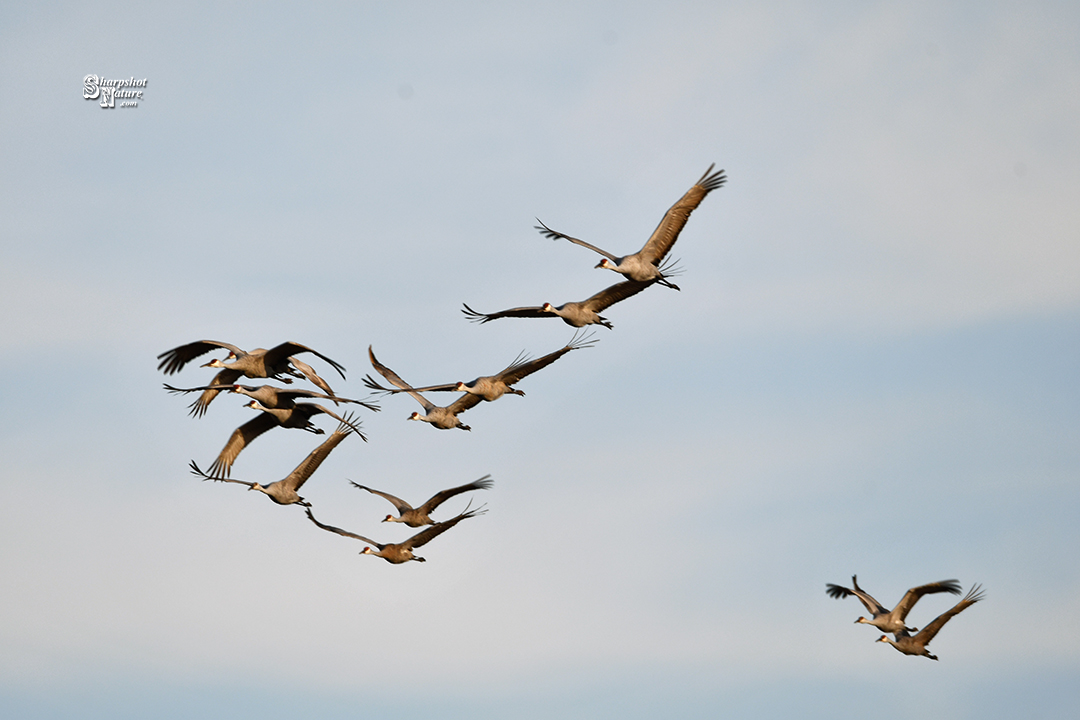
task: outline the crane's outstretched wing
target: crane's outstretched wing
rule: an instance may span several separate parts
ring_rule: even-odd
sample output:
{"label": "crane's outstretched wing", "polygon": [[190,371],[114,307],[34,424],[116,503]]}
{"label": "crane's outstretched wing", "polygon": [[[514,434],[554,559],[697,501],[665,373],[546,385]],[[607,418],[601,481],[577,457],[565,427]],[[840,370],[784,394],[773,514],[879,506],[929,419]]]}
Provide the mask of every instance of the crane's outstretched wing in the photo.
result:
{"label": "crane's outstretched wing", "polygon": [[246,354],[240,348],[227,343],[210,340],[201,340],[176,347],[157,356],[160,361],[158,368],[168,374],[173,374],[179,371],[188,362],[218,347],[227,349],[236,356]]}
{"label": "crane's outstretched wing", "polygon": [[489,489],[493,486],[493,482],[488,474],[477,480],[467,484],[453,488],[441,491],[435,494],[420,507],[419,511],[425,514],[429,514],[444,502],[455,495],[474,490],[485,489]]}
{"label": "crane's outstretched wing", "polygon": [[437,523],[420,532],[399,544],[402,548],[411,549],[420,547],[439,535],[448,530],[464,519],[470,518],[480,514],[484,514],[488,511],[482,507],[471,511],[468,510],[449,520]]}
{"label": "crane's outstretched wing", "polygon": [[596,343],[595,334],[586,336],[583,331],[577,331],[567,345],[552,353],[533,360],[521,359],[512,364],[495,376],[507,385],[511,385],[551,364],[570,351],[591,346]]}
{"label": "crane's outstretched wing", "polygon": [[556,317],[554,314],[544,311],[541,306],[529,307],[519,307],[497,312],[496,313],[486,314],[475,311],[466,304],[463,304],[464,308],[463,312],[469,320],[483,324],[492,320],[509,317],[535,318],[552,317]]}
{"label": "crane's outstretched wing", "polygon": [[331,399],[334,399],[334,394],[328,383],[317,374],[311,366],[290,355],[288,361],[302,376],[325,392]]}
{"label": "crane's outstretched wing", "polygon": [[270,413],[260,412],[256,417],[235,429],[216,459],[209,468],[211,475],[228,477],[231,473],[231,467],[240,452],[256,438],[279,424],[277,419]]}
{"label": "crane's outstretched wing", "polygon": [[646,281],[625,280],[609,287],[593,295],[582,303],[588,309],[598,313],[616,303],[626,299],[640,292],[658,281],[654,279]]}
{"label": "crane's outstretched wing", "polygon": [[347,537],[359,540],[382,550],[385,546],[370,539],[360,535],[332,526],[326,525],[315,519],[309,507],[306,512],[308,518],[319,527],[327,531],[332,532]]}
{"label": "crane's outstretched wing", "polygon": [[534,227],[544,236],[554,240],[560,239],[564,239],[573,243],[591,250],[609,259],[615,263],[619,263],[619,258],[604,250],[588,243],[584,241],[553,230],[537,218],[539,225]]}
{"label": "crane's outstretched wing", "polygon": [[484,399],[480,396],[469,393],[464,394],[445,408],[455,416],[479,404]]}
{"label": "crane's outstretched wing", "polygon": [[198,418],[204,415],[209,405],[219,393],[231,390],[232,384],[242,375],[239,371],[228,369],[223,369],[216,374],[210,385],[186,389],[176,388],[168,384],[164,384],[164,388],[175,394],[184,394],[201,390],[200,396],[188,406],[190,416]]}
{"label": "crane's outstretched wing", "polygon": [[878,601],[868,594],[862,591],[857,584],[857,576],[853,576],[852,578],[854,589],[850,589],[840,586],[832,584],[827,584],[827,594],[834,599],[846,598],[850,595],[855,595],[870,613],[875,616],[889,613]]}
{"label": "crane's outstretched wing", "polygon": [[902,623],[909,612],[922,596],[926,594],[941,593],[945,592],[958,595],[962,592],[958,580],[953,579],[927,584],[909,589],[896,607],[893,612],[897,613],[898,618]]}
{"label": "crane's outstretched wing", "polygon": [[336,430],[322,443],[314,450],[285,478],[281,481],[283,486],[294,491],[299,489],[317,469],[334,448],[356,429],[351,423],[353,418],[347,414],[344,419]]}
{"label": "crane's outstretched wing", "polygon": [[[408,388],[415,392],[443,392],[454,391],[457,387],[457,383],[445,384],[411,388]],[[365,385],[373,390],[387,394],[395,394],[409,391],[405,389],[395,388],[387,388],[380,386],[372,380],[368,383],[369,375],[365,381]]]}
{"label": "crane's outstretched wing", "polygon": [[388,493],[381,491],[349,481],[356,488],[368,491],[368,492],[382,497],[392,503],[397,510],[399,514],[409,511],[413,509],[411,505],[399,498]]}
{"label": "crane's outstretched wing", "polygon": [[656,265],[664,258],[674,244],[690,215],[709,192],[722,186],[727,180],[724,169],[712,174],[714,163],[693,186],[670,208],[641,251],[642,257]]}
{"label": "crane's outstretched wing", "polygon": [[204,481],[209,480],[220,482],[227,482],[245,485],[250,488],[253,487],[254,483],[225,477],[221,477],[206,473],[200,469],[193,459],[189,465],[192,473],[203,478]]}
{"label": "crane's outstretched wing", "polygon": [[[405,382],[392,370],[378,362],[373,353],[372,346],[369,345],[369,358],[373,366],[387,381],[406,392],[419,402],[425,409],[426,411],[430,411],[435,406]],[[365,383],[369,388],[378,389],[382,389],[375,381],[368,382],[366,378]]]}
{"label": "crane's outstretched wing", "polygon": [[[275,364],[287,359],[292,361],[291,356],[304,352],[312,353],[328,363],[345,379],[345,368],[328,357],[306,346],[290,341],[278,345],[266,352],[266,359],[269,364]],[[307,370],[313,372],[309,366]],[[325,390],[330,391],[326,388],[322,388]]]}
{"label": "crane's outstretched wing", "polygon": [[946,623],[954,616],[970,606],[984,598],[984,594],[981,590],[981,584],[976,584],[963,599],[952,608],[939,616],[914,636],[918,642],[927,645]]}

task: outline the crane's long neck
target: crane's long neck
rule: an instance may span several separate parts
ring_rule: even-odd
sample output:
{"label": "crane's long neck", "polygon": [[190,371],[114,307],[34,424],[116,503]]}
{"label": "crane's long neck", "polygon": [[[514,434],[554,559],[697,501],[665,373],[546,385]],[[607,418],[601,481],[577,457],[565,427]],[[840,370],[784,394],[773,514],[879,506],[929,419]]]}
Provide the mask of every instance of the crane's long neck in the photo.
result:
{"label": "crane's long neck", "polygon": [[878,640],[878,642],[885,642],[889,644],[898,649],[900,649],[898,644],[886,635],[882,635]]}

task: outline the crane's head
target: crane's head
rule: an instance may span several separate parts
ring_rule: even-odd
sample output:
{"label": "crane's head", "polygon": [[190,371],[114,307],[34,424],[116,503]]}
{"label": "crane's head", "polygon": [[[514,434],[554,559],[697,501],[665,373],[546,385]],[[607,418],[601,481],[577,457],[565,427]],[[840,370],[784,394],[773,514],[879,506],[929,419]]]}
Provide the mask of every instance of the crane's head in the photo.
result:
{"label": "crane's head", "polygon": [[460,392],[467,392],[467,387],[465,383],[458,381],[455,386],[455,391]]}
{"label": "crane's head", "polygon": [[365,546],[361,552],[359,553],[362,554],[367,554],[371,555],[375,554],[375,553],[370,546]]}
{"label": "crane's head", "polygon": [[854,622],[857,623],[870,624],[868,620],[863,616],[861,616]]}
{"label": "crane's head", "polygon": [[888,642],[888,639],[886,635],[881,635],[876,642]]}
{"label": "crane's head", "polygon": [[614,270],[615,266],[608,258],[604,258],[593,268],[595,269],[599,268],[610,269]]}
{"label": "crane's head", "polygon": [[408,418],[410,420],[421,420],[422,418],[419,413],[414,411]]}
{"label": "crane's head", "polygon": [[388,514],[382,521],[383,522],[390,522],[394,521],[394,517],[393,516]]}
{"label": "crane's head", "polygon": [[549,303],[545,302],[542,307],[542,311],[547,312],[554,312],[554,307]]}
{"label": "crane's head", "polygon": [[223,361],[215,358],[201,366],[200,367],[224,368],[225,366],[223,363]]}

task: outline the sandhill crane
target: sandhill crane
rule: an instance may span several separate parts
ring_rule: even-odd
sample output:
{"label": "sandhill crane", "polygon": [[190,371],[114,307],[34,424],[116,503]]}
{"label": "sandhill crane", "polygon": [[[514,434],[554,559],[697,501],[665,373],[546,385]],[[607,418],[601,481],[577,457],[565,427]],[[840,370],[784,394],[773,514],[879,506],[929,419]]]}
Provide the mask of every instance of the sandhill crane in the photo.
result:
{"label": "sandhill crane", "polygon": [[620,257],[581,240],[553,230],[541,222],[536,228],[545,236],[554,239],[564,239],[591,250],[605,257],[594,267],[609,269],[624,275],[629,279],[639,281],[655,280],[664,285],[677,290],[677,286],[666,279],[669,275],[665,274],[659,266],[677,239],[689,216],[698,206],[709,192],[722,186],[727,181],[724,169],[713,173],[714,163],[703,175],[666,214],[642,249],[636,253]]}
{"label": "sandhill crane", "polygon": [[[551,364],[570,351],[592,346],[597,341],[591,336],[582,338],[579,333],[575,333],[570,342],[562,348],[537,359],[530,360],[520,355],[508,366],[495,375],[479,377],[468,383],[463,382],[414,388],[410,388],[416,392],[429,392],[452,391],[463,392],[479,396],[484,401],[494,401],[506,394],[525,395],[523,391],[510,387],[515,383]],[[398,389],[384,389],[383,392],[390,393],[407,392],[399,387]]]}
{"label": "sandhill crane", "polygon": [[353,486],[384,498],[393,504],[399,513],[399,518],[388,514],[382,522],[394,522],[403,523],[413,528],[436,524],[429,516],[439,505],[455,495],[474,490],[492,488],[493,482],[488,474],[481,478],[468,484],[445,490],[437,493],[420,506],[414,509],[411,505],[397,497],[350,481]]}
{"label": "sandhill crane", "polygon": [[306,457],[287,477],[264,486],[256,482],[250,482],[211,475],[203,472],[193,460],[190,464],[191,471],[205,480],[212,480],[220,482],[229,482],[247,485],[249,490],[257,490],[266,494],[274,502],[281,505],[297,504],[307,507],[311,505],[296,493],[300,488],[317,469],[333,449],[346,437],[355,430],[351,422],[352,418],[347,414],[346,418],[330,436]]}
{"label": "sandhill crane", "polygon": [[[263,405],[270,408],[285,408],[294,407],[296,398],[330,400],[336,404],[345,403],[358,404],[377,413],[382,408],[373,403],[334,396],[307,390],[279,388],[267,385],[255,386],[234,384],[230,385],[212,385],[189,388],[177,388],[165,383],[164,388],[174,394],[184,394],[214,390],[219,392],[224,391],[245,395],[257,400]],[[197,417],[201,398],[189,406],[192,415]]]}
{"label": "sandhill crane", "polygon": [[231,467],[242,450],[260,435],[277,426],[304,430],[316,434],[324,434],[323,430],[313,425],[309,419],[315,415],[322,413],[350,426],[362,440],[367,441],[366,436],[359,430],[359,425],[352,420],[346,420],[324,407],[313,403],[295,403],[292,408],[269,408],[262,405],[255,399],[243,406],[262,411],[259,415],[235,429],[225,445],[209,469],[212,475],[228,477],[231,473]]}
{"label": "sandhill crane", "polygon": [[[422,416],[417,412],[413,412],[408,419],[427,422],[439,429],[449,429],[458,428],[469,432],[471,427],[462,423],[457,415],[480,403],[480,396],[465,393],[449,406],[439,407],[434,405],[401,379],[395,372],[378,362],[369,345],[369,358],[374,368],[392,384],[406,392],[419,402],[425,409],[426,415]],[[364,382],[367,387],[382,392],[392,392],[389,388],[385,388],[377,383],[369,376],[365,376]]]}
{"label": "sandhill crane", "polygon": [[[293,380],[283,376],[305,377],[329,395],[333,395],[332,389],[311,367],[292,356],[309,351],[327,362],[344,378],[344,367],[311,348],[292,342],[282,343],[269,350],[260,348],[247,352],[231,344],[210,340],[203,340],[176,347],[159,355],[159,369],[168,374],[176,373],[189,361],[219,347],[230,350],[226,359],[235,361],[229,364],[217,359],[212,360],[201,367],[219,367],[220,371],[211,382],[212,386],[231,385],[241,377],[275,379],[288,384]],[[193,407],[192,415],[201,416],[220,390],[209,389],[204,391]]]}
{"label": "sandhill crane", "polygon": [[[310,509],[306,511],[308,518],[320,528],[347,537],[353,538],[369,544],[360,553],[379,556],[393,564],[400,564],[413,560],[419,562],[426,562],[425,558],[416,556],[412,552],[414,548],[421,547],[440,534],[451,528],[462,520],[487,512],[482,507],[475,510],[463,512],[452,519],[434,524],[401,543],[381,544],[363,536],[346,531],[342,529],[324,524],[315,519]],[[374,546],[379,549],[375,552],[370,546]]]}
{"label": "sandhill crane", "polygon": [[507,317],[541,318],[559,316],[566,324],[579,328],[591,324],[599,324],[612,330],[613,325],[597,313],[616,303],[638,293],[653,284],[656,280],[642,282],[631,280],[627,280],[606,288],[582,302],[569,302],[556,307],[547,302],[537,307],[520,307],[489,314],[480,313],[465,305],[462,312],[471,320],[482,324],[492,320]]}
{"label": "sandhill crane", "polygon": [[875,599],[860,588],[857,583],[857,576],[852,575],[853,590],[832,584],[827,584],[827,594],[837,600],[854,594],[872,615],[870,619],[861,616],[854,622],[872,625],[885,632],[894,633],[902,631],[917,632],[917,628],[907,628],[904,623],[906,617],[918,600],[925,594],[942,593],[961,594],[961,588],[958,581],[954,579],[927,584],[909,589],[893,610],[888,610]]}
{"label": "sandhill crane", "polygon": [[896,641],[889,639],[886,635],[882,635],[876,642],[886,642],[892,645],[899,651],[908,655],[924,656],[936,661],[938,657],[929,653],[926,647],[945,624],[954,616],[975,603],[983,599],[984,594],[981,590],[981,585],[976,584],[963,599],[952,608],[939,616],[912,637],[905,629],[895,633]]}

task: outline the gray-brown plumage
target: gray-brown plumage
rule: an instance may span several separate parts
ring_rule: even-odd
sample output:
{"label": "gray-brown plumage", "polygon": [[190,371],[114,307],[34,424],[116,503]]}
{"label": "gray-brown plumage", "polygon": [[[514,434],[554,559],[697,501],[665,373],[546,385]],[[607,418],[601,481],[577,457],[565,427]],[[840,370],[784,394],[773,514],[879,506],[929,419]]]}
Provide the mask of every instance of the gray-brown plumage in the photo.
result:
{"label": "gray-brown plumage", "polygon": [[[515,383],[551,364],[570,351],[592,346],[597,341],[590,337],[580,337],[580,333],[575,333],[570,342],[562,348],[545,356],[532,360],[520,355],[508,366],[495,375],[479,377],[468,383],[461,382],[415,388],[410,388],[416,392],[435,392],[452,391],[463,392],[479,396],[482,400],[490,402],[498,399],[505,394],[525,395],[523,391],[510,387]],[[392,393],[407,392],[403,389],[385,389],[381,392]]]}
{"label": "gray-brown plumage", "polygon": [[854,622],[872,625],[884,632],[895,633],[902,631],[917,632],[917,628],[907,628],[904,623],[909,612],[923,595],[946,592],[957,595],[962,594],[958,580],[953,579],[931,583],[909,589],[898,604],[890,611],[857,585],[857,576],[852,575],[853,590],[832,584],[827,584],[827,594],[837,600],[854,594],[872,615],[870,619],[861,616]]}
{"label": "gray-brown plumage", "polygon": [[592,324],[599,324],[612,330],[613,325],[598,313],[614,304],[638,293],[653,284],[656,280],[642,282],[631,280],[627,280],[611,286],[599,292],[582,302],[569,302],[557,307],[545,302],[542,306],[514,308],[494,313],[486,314],[475,311],[466,304],[462,312],[472,321],[482,324],[496,319],[508,317],[535,318],[560,317],[566,323],[574,327],[582,327]]}
{"label": "gray-brown plumage", "polygon": [[310,420],[315,414],[325,414],[341,422],[348,424],[366,443],[366,437],[360,430],[358,424],[351,419],[347,421],[325,407],[311,403],[295,403],[292,408],[268,408],[262,405],[257,400],[253,400],[243,406],[261,411],[259,415],[235,429],[220,453],[209,468],[211,475],[228,477],[231,473],[231,467],[242,450],[262,434],[275,427],[281,427],[304,430],[316,434],[324,434],[323,430],[312,424]]}
{"label": "gray-brown plumage", "polygon": [[403,523],[410,527],[419,527],[437,524],[429,516],[438,506],[453,496],[469,491],[492,488],[493,482],[488,474],[481,478],[468,484],[441,491],[433,496],[420,506],[415,508],[399,498],[388,493],[370,488],[350,481],[353,486],[384,498],[393,504],[399,513],[399,518],[388,514],[383,521]]}
{"label": "gray-brown plumage", "polygon": [[[454,526],[462,520],[487,512],[482,507],[475,510],[464,512],[449,520],[437,523],[431,526],[401,543],[381,544],[363,536],[332,526],[326,525],[316,520],[310,509],[306,511],[308,518],[320,528],[343,536],[359,540],[369,545],[362,550],[360,554],[368,554],[381,557],[391,563],[398,564],[410,561],[425,562],[426,560],[413,554],[413,550],[424,545],[437,536]],[[370,546],[377,547],[377,551],[373,550]]]}
{"label": "gray-brown plumage", "polygon": [[639,252],[619,257],[586,242],[551,229],[541,222],[536,229],[551,239],[564,239],[605,256],[595,267],[609,269],[624,275],[630,280],[643,281],[654,280],[673,289],[680,289],[668,280],[669,275],[664,273],[659,266],[676,241],[688,218],[709,192],[722,186],[727,180],[723,169],[712,174],[713,164],[684,196],[669,209],[656,229]]}
{"label": "gray-brown plumage", "polygon": [[908,655],[924,656],[936,661],[938,657],[929,653],[926,647],[945,624],[954,616],[975,603],[983,599],[984,594],[981,590],[981,585],[976,584],[963,599],[952,608],[939,616],[913,636],[906,630],[901,630],[895,634],[896,640],[889,639],[886,635],[882,635],[876,642],[886,642],[892,645],[899,651]]}
{"label": "gray-brown plumage", "polygon": [[[165,383],[164,388],[174,394],[188,394],[193,392],[222,391],[241,394],[255,399],[268,408],[289,408],[295,406],[295,400],[299,398],[308,399],[324,399],[332,401],[337,405],[344,403],[358,404],[377,413],[382,408],[373,403],[334,396],[307,390],[280,388],[268,385],[254,386],[234,384],[230,385],[213,385],[188,388],[177,388]],[[200,406],[202,396],[189,406],[191,415],[199,417],[205,410],[205,406]]]}
{"label": "gray-brown plumage", "polygon": [[[479,404],[482,400],[479,396],[465,393],[449,406],[441,407],[434,405],[401,379],[396,373],[380,363],[375,357],[371,346],[369,346],[369,358],[376,371],[392,384],[410,395],[424,407],[426,413],[423,417],[417,412],[413,412],[408,419],[426,422],[440,429],[450,429],[457,428],[468,431],[472,429],[468,426],[462,423],[457,415]],[[364,382],[367,387],[379,391],[388,393],[393,391],[378,384],[369,376],[365,376]]]}
{"label": "gray-brown plumage", "polygon": [[211,475],[203,472],[193,460],[190,465],[192,472],[206,480],[235,483],[247,485],[249,490],[257,490],[264,493],[274,502],[281,505],[298,504],[310,508],[310,504],[296,493],[316,470],[333,449],[346,437],[356,430],[351,423],[352,418],[346,414],[346,418],[330,436],[314,450],[284,479],[270,483],[264,486],[256,482],[250,482]]}
{"label": "gray-brown plumage", "polygon": [[[233,360],[229,365],[217,358],[201,366],[221,369],[208,385],[213,386],[233,385],[240,377],[276,379],[287,384],[292,382],[286,375],[301,378],[306,378],[329,395],[334,394],[331,388],[311,367],[292,356],[306,352],[314,354],[330,364],[344,378],[344,367],[327,357],[308,347],[292,342],[283,343],[268,350],[260,348],[248,352],[228,343],[210,340],[203,340],[176,347],[159,355],[159,369],[168,374],[176,373],[189,361],[219,347],[230,351],[225,360]],[[221,390],[208,389],[196,400],[192,413],[195,417],[204,414],[208,406]]]}

